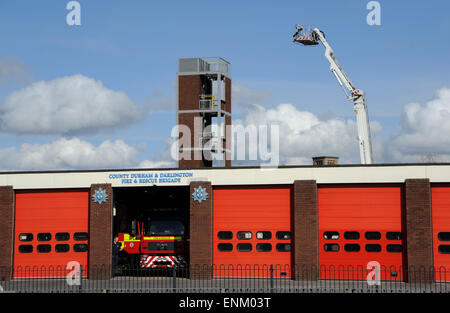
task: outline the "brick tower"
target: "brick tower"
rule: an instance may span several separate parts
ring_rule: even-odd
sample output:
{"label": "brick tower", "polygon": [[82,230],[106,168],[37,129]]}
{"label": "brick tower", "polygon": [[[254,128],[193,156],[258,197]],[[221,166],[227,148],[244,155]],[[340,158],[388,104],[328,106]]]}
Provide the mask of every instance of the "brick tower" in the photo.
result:
{"label": "brick tower", "polygon": [[219,57],[203,57],[199,58],[179,58],[177,78],[177,122],[179,134],[178,168],[200,168],[217,166],[222,167],[231,167],[231,90],[230,63]]}

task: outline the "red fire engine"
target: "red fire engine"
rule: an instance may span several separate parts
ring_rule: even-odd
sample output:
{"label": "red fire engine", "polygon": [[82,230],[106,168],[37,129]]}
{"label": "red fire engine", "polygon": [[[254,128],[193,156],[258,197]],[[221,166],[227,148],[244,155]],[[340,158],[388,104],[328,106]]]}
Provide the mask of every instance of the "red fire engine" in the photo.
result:
{"label": "red fire engine", "polygon": [[119,239],[125,251],[129,254],[140,255],[139,267],[143,268],[171,268],[186,267],[187,263],[186,258],[186,254],[188,250],[188,241],[185,235],[185,229],[181,220],[173,217],[155,217],[157,218],[148,219],[147,222],[135,221],[137,225],[137,235],[133,235],[128,233],[119,233]]}

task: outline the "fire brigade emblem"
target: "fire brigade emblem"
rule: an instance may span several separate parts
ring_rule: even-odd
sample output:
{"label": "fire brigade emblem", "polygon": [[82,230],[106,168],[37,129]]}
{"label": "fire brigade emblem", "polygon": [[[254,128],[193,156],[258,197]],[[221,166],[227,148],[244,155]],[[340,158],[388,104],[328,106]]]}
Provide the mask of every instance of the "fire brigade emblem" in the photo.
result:
{"label": "fire brigade emblem", "polygon": [[202,186],[197,187],[199,188],[194,188],[194,191],[192,195],[192,198],[200,203],[203,201],[204,201],[209,198],[207,191],[206,193],[206,188],[202,188]]}
{"label": "fire brigade emblem", "polygon": [[106,193],[106,191],[99,187],[98,189],[94,191],[94,195],[92,196],[92,200],[100,204],[103,202],[106,202],[109,198],[109,197]]}

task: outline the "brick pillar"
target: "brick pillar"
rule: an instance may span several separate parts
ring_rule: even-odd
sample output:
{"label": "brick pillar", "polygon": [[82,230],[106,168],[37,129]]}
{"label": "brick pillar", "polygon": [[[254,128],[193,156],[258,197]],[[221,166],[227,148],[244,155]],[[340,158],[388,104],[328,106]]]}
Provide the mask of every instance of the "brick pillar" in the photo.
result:
{"label": "brick pillar", "polygon": [[[178,111],[192,111],[199,110],[199,96],[210,92],[208,85],[205,81],[205,77],[202,75],[180,75],[178,78],[178,96],[179,100],[178,107]],[[200,139],[203,129],[201,124],[203,119],[203,114],[196,112],[178,112],[178,125],[184,125],[190,129],[190,138],[184,138],[188,134],[179,133],[182,145],[183,140],[190,139],[189,146],[180,146],[180,153],[186,153],[185,148],[200,148],[201,144]],[[181,168],[197,168],[212,167],[212,161],[205,159],[201,150],[193,150],[188,153],[188,159],[181,158],[179,154],[178,167]],[[205,117],[208,126],[211,124],[211,117]],[[198,125],[196,125],[195,119],[199,119]]]}
{"label": "brick pillar", "polygon": [[[225,110],[231,114],[232,112],[232,86],[231,79],[225,77],[225,99],[226,101],[225,106]],[[232,134],[231,129],[232,121],[232,117],[227,115],[226,117],[225,115],[225,128],[226,126],[225,132],[226,130],[225,139],[225,148],[229,150],[230,151],[232,150]],[[231,167],[232,165],[232,159],[231,161],[232,156],[231,152],[228,152],[229,153],[225,153],[225,167]]]}
{"label": "brick pillar", "polygon": [[[191,279],[210,279],[212,275],[212,203],[212,187],[210,182],[191,182],[190,187],[190,269],[191,267],[190,275]],[[194,200],[192,197],[195,188],[201,187],[206,189],[208,196],[206,200],[201,201]]]}
{"label": "brick pillar", "polygon": [[433,259],[433,243],[432,220],[431,197],[431,192],[429,179],[407,179],[405,182],[405,196],[406,218],[406,230],[407,262],[408,270],[407,277],[409,283],[424,282],[434,282],[434,273],[431,272],[434,264]]}
{"label": "brick pillar", "polygon": [[318,255],[318,205],[317,186],[315,180],[298,180],[294,182],[293,204],[294,203],[293,215],[294,237],[293,262],[294,270],[293,277],[297,280],[317,280],[319,264]]}
{"label": "brick pillar", "polygon": [[0,186],[0,256],[0,281],[9,280],[11,279],[11,269],[13,265],[13,253],[14,225],[14,191],[12,186]]}
{"label": "brick pillar", "polygon": [[[112,245],[112,195],[113,197],[111,184],[92,184],[90,191],[89,229],[89,279],[108,279],[111,277]],[[99,203],[94,201],[92,197],[99,188],[106,191],[108,198],[109,199],[104,202]]]}

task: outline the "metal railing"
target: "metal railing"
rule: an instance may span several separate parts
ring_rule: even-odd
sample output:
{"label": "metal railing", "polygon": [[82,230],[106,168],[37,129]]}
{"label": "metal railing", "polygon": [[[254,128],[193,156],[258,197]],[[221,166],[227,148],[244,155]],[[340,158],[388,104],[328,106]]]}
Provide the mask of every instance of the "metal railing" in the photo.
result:
{"label": "metal railing", "polygon": [[393,269],[381,267],[377,273],[379,280],[366,280],[373,272],[361,267],[356,268],[339,266],[317,267],[311,266],[305,267],[272,265],[258,266],[244,266],[193,266],[185,268],[171,268],[149,269],[121,267],[117,270],[115,277],[111,277],[111,269],[105,266],[86,268],[79,268],[75,271],[68,271],[65,266],[48,267],[0,268],[0,292],[23,293],[141,293],[283,293],[445,293],[450,292],[450,270],[445,268],[435,269],[398,268],[396,277],[391,275]]}
{"label": "metal railing", "polygon": [[199,109],[202,110],[216,110],[218,109],[220,104],[218,99],[215,99],[214,96],[206,95],[202,95],[199,101]]}
{"label": "metal railing", "polygon": [[229,75],[230,71],[230,63],[224,59],[220,57],[202,57],[202,60],[206,61],[209,65],[209,69],[211,72],[224,73],[225,75]]}
{"label": "metal railing", "polygon": [[179,73],[220,73],[229,77],[230,73],[230,63],[224,59],[220,57],[198,57],[196,58],[180,58],[178,64],[179,62],[178,69]]}

